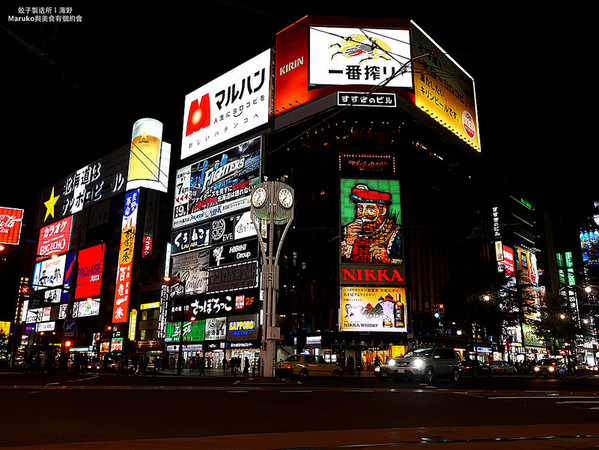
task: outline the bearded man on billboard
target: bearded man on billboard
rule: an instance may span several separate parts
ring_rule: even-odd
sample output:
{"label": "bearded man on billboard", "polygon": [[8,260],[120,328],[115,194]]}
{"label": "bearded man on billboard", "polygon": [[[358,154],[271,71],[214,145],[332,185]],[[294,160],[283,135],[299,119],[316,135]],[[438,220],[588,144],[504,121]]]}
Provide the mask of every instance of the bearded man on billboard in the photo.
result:
{"label": "bearded man on billboard", "polygon": [[344,238],[341,245],[342,261],[352,263],[367,263],[398,264],[402,263],[402,251],[401,230],[396,215],[390,213],[390,206],[392,202],[392,197],[390,193],[372,189],[366,184],[359,183],[351,189],[350,199],[355,205],[354,221],[346,225],[344,229]]}

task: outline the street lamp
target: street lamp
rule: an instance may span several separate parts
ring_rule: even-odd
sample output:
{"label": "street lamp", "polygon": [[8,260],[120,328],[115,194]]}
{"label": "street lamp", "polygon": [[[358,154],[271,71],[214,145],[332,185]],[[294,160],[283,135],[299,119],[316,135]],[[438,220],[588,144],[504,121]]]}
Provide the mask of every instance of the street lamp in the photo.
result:
{"label": "street lamp", "polygon": [[[264,315],[262,334],[261,354],[262,366],[262,376],[272,377],[274,354],[274,342],[280,338],[280,330],[276,325],[276,293],[279,281],[278,261],[284,240],[294,216],[294,191],[289,185],[276,181],[269,181],[259,184],[253,189],[251,199],[251,217],[257,232],[263,259],[262,272],[262,284],[265,290],[265,295],[263,311]],[[284,230],[280,236],[275,254],[275,225],[285,225]],[[267,242],[263,243],[262,228],[268,229]]]}
{"label": "street lamp", "polygon": [[177,374],[180,375],[182,374],[183,359],[183,339],[184,317],[184,307],[186,287],[186,280],[179,279],[181,278],[177,276],[174,277],[166,276],[165,275],[164,280],[169,286],[169,298],[171,295],[171,288],[173,284],[180,284],[183,288],[180,305],[181,306],[180,317],[179,344],[177,366]]}

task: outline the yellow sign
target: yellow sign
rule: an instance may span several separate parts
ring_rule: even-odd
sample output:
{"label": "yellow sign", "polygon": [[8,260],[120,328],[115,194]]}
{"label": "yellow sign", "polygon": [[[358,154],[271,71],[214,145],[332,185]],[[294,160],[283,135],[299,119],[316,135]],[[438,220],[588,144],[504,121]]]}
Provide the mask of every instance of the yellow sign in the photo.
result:
{"label": "yellow sign", "polygon": [[46,211],[44,219],[44,223],[46,221],[49,215],[51,215],[53,219],[55,216],[55,205],[58,200],[60,196],[61,195],[55,196],[54,193],[55,195],[54,187],[52,187],[52,189],[50,197],[47,201],[44,202],[45,208],[46,206]]}
{"label": "yellow sign", "polygon": [[9,335],[11,322],[5,321],[0,321],[0,335],[1,335],[5,338],[7,338]]}
{"label": "yellow sign", "polygon": [[414,25],[413,32],[413,48],[415,48],[413,65],[415,102],[417,106],[432,118],[478,152],[481,152],[474,83],[472,77],[461,68],[458,64],[418,27]]}
{"label": "yellow sign", "polygon": [[152,309],[159,308],[160,306],[160,302],[153,302],[149,303],[141,304],[140,307],[141,310]]}
{"label": "yellow sign", "polygon": [[136,330],[137,316],[137,310],[133,308],[130,312],[129,325],[129,332],[128,336],[130,341],[135,341]]}

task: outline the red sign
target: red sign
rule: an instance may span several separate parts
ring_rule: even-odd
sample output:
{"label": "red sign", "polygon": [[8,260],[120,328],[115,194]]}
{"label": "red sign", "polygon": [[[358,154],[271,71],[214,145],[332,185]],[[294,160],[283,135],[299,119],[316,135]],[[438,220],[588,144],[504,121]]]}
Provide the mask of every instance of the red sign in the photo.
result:
{"label": "red sign", "polygon": [[101,244],[90,248],[81,250],[78,257],[78,262],[77,279],[75,293],[75,298],[82,298],[95,297],[100,295],[105,248],[105,244]]}
{"label": "red sign", "polygon": [[340,282],[343,284],[354,283],[358,282],[366,284],[400,284],[405,282],[405,278],[403,272],[403,267],[394,267],[366,266],[356,267],[348,265],[340,267]]}
{"label": "red sign", "polygon": [[60,254],[68,251],[71,233],[72,216],[68,217],[53,223],[40,229],[40,232],[37,253],[38,257],[49,256],[53,254]]}
{"label": "red sign", "polygon": [[23,214],[24,210],[12,208],[0,207],[0,244],[12,244],[19,245]]}

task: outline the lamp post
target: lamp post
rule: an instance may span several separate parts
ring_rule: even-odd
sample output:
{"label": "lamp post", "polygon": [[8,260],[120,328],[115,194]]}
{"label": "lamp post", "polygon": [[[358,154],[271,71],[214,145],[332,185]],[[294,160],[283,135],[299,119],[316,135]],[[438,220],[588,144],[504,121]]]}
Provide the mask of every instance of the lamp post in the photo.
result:
{"label": "lamp post", "polygon": [[[263,320],[261,350],[262,359],[262,377],[273,377],[274,344],[279,338],[280,332],[276,322],[276,294],[279,279],[278,261],[284,240],[294,216],[294,191],[289,185],[276,181],[270,181],[258,184],[252,192],[251,201],[251,217],[257,232],[263,259],[262,272],[262,285],[265,291],[263,310]],[[280,238],[275,253],[275,234],[274,230],[276,225],[285,226]],[[267,231],[266,249],[262,232],[265,227]]]}

